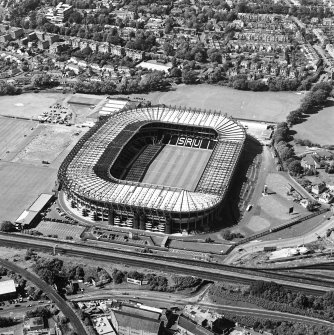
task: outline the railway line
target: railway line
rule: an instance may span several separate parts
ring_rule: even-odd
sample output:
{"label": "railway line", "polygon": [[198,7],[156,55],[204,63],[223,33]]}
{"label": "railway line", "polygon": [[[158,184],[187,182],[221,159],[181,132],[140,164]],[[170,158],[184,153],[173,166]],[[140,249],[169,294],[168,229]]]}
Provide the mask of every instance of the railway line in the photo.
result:
{"label": "railway line", "polygon": [[317,278],[304,278],[306,276],[294,274],[293,276],[272,271],[235,267],[221,264],[192,260],[171,258],[158,255],[136,253],[136,252],[85,245],[62,241],[52,241],[34,237],[29,235],[7,234],[0,233],[0,245],[21,248],[31,248],[48,252],[53,252],[56,245],[56,252],[68,254],[66,255],[101,261],[105,261],[126,264],[132,266],[149,268],[155,270],[189,275],[217,281],[228,281],[237,282],[241,284],[249,284],[257,280],[274,281],[293,291],[303,292],[305,294],[320,295],[334,287],[333,282],[325,279]]}

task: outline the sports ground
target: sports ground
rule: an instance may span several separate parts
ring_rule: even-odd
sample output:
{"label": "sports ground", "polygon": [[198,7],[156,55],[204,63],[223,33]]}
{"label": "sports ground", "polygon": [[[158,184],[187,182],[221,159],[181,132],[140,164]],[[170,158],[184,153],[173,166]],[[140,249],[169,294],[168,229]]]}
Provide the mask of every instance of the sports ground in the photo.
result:
{"label": "sports ground", "polygon": [[176,89],[166,92],[154,92],[142,97],[152,101],[153,104],[163,104],[175,106],[184,106],[194,108],[217,110],[230,116],[237,118],[244,118],[254,120],[267,120],[273,122],[281,122],[285,120],[290,111],[298,108],[303,95],[292,92],[259,92],[243,91],[221,86],[204,84],[196,85],[182,85],[177,85]]}
{"label": "sports ground", "polygon": [[145,183],[183,188],[189,191],[194,191],[211,155],[212,151],[204,149],[192,148],[170,145],[166,145],[150,166],[144,177],[143,182]]}

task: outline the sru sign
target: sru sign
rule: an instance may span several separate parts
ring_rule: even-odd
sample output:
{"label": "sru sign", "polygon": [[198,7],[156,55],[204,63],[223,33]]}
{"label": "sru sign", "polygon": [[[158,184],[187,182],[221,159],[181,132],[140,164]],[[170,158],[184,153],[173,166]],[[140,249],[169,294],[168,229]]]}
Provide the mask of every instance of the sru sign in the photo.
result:
{"label": "sru sign", "polygon": [[179,137],[176,143],[176,145],[181,146],[191,147],[200,148],[202,143],[202,139],[186,137]]}

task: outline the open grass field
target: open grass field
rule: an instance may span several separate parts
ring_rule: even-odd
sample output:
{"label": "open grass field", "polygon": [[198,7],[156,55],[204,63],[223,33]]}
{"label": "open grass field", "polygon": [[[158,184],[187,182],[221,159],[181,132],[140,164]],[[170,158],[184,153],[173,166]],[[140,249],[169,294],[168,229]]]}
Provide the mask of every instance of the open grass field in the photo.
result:
{"label": "open grass field", "polygon": [[211,155],[212,151],[210,150],[192,148],[170,145],[166,145],[149,167],[148,171],[144,177],[143,182],[153,184],[169,186],[182,188],[190,191],[194,191],[200,178]]}
{"label": "open grass field", "polygon": [[36,128],[38,123],[34,121],[11,119],[13,118],[0,117],[0,159],[2,160],[6,159],[7,160],[16,155],[21,148],[27,143],[31,140],[31,136],[33,136],[35,128]]}
{"label": "open grass field", "polygon": [[330,106],[332,107],[327,107],[320,111],[316,114],[311,115],[306,121],[300,124],[294,126],[291,128],[297,132],[295,136],[296,139],[307,139],[315,143],[322,145],[334,144],[334,106]]}
{"label": "open grass field", "polygon": [[41,161],[44,160],[52,163],[65,148],[67,148],[76,137],[74,133],[78,132],[78,130],[71,127],[67,127],[63,125],[39,125],[39,131],[29,143],[14,157],[13,161],[16,162],[30,163],[41,164]]}
{"label": "open grass field", "polygon": [[22,95],[14,96],[0,96],[0,115],[8,115],[17,117],[21,117],[30,119],[33,118],[37,118],[41,114],[46,111],[48,111],[50,106],[65,99],[66,95],[59,93],[27,93]]}
{"label": "open grass field", "polygon": [[157,92],[151,93],[143,97],[151,101],[155,104],[160,103],[168,105],[185,106],[195,108],[219,110],[228,115],[237,118],[242,118],[264,120],[279,122],[284,121],[287,115],[290,111],[299,107],[300,101],[303,96],[292,92],[259,92],[241,91],[226,87],[204,84],[199,85],[178,85],[176,90],[167,92]]}
{"label": "open grass field", "polygon": [[85,227],[67,224],[56,222],[43,221],[33,230],[36,230],[40,232],[45,236],[52,235],[57,235],[59,239],[65,239],[70,236],[71,237],[75,240],[79,240],[81,235],[85,229]]}
{"label": "open grass field", "polygon": [[49,167],[38,167],[31,165],[19,164],[1,161],[0,166],[0,219],[14,221],[21,214],[23,210],[28,208],[41,193],[48,193],[51,191],[56,179],[57,170]]}

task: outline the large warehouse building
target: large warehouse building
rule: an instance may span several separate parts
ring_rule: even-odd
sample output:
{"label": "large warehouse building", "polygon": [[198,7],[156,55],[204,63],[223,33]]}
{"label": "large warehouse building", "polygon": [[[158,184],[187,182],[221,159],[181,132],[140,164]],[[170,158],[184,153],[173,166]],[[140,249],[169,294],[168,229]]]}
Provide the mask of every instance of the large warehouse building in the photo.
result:
{"label": "large warehouse building", "polygon": [[245,130],[240,124],[218,112],[180,109],[162,106],[119,111],[111,116],[102,119],[83,136],[64,161],[59,170],[58,177],[61,187],[72,206],[80,210],[83,215],[97,221],[108,221],[110,225],[160,232],[169,234],[183,231],[198,232],[210,226],[220,211],[243,148],[245,137]]}

